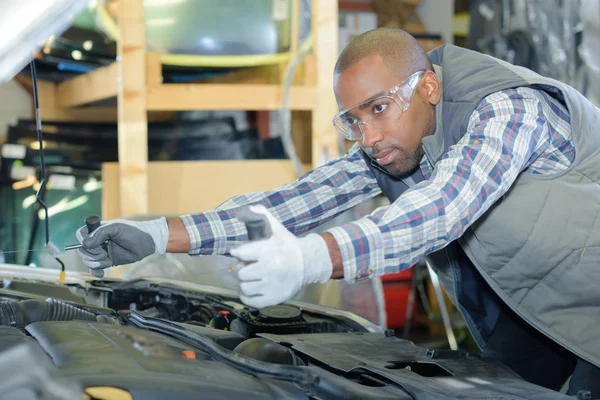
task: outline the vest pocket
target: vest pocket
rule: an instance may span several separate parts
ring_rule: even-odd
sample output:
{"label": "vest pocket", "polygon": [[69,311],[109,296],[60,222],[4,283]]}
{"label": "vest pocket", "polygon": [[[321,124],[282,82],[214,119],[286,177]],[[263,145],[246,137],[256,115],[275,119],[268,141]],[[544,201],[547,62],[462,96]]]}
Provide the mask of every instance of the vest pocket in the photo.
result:
{"label": "vest pocket", "polygon": [[[540,282],[538,286],[545,285],[559,289],[561,293],[566,294],[571,292],[576,293],[587,292],[588,289],[599,293],[600,286],[600,247],[588,247],[575,250],[562,261],[545,277]],[[569,285],[574,285],[573,290],[569,290]]]}

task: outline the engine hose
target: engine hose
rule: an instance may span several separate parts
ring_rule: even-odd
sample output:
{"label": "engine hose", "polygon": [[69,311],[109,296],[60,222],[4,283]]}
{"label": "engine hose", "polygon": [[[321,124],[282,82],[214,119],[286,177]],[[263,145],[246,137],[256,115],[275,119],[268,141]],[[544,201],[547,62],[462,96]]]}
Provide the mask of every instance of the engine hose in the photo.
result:
{"label": "engine hose", "polygon": [[31,323],[41,321],[59,321],[82,320],[118,324],[119,322],[117,318],[105,315],[97,315],[91,312],[69,304],[50,298],[44,301],[35,299],[31,300],[17,301],[10,301],[0,302],[0,325],[5,325],[19,328],[23,328]]}

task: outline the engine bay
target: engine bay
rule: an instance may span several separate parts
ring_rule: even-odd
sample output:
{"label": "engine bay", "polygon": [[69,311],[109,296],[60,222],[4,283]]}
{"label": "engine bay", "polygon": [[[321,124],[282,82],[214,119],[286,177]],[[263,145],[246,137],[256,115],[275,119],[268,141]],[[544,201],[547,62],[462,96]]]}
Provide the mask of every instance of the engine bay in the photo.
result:
{"label": "engine bay", "polygon": [[260,333],[290,334],[295,333],[316,333],[366,331],[364,327],[355,322],[341,318],[330,318],[290,304],[283,304],[260,310],[247,307],[237,299],[213,295],[205,295],[163,285],[159,286],[140,282],[132,283],[113,288],[113,292],[108,301],[108,308],[121,311],[133,310],[144,316],[164,319],[175,322],[185,323],[239,333],[245,338],[251,338]]}
{"label": "engine bay", "polygon": [[[354,314],[315,305],[291,302],[259,310],[246,306],[232,293],[192,288],[188,285],[148,280],[122,281],[99,280],[86,284],[57,285],[53,283],[19,279],[3,279],[0,293],[0,371],[9,364],[14,366],[0,382],[0,393],[10,393],[17,363],[34,362],[27,368],[39,370],[43,365],[44,373],[65,379],[82,390],[101,387],[119,388],[135,399],[289,398],[314,399],[358,398],[363,399],[418,399],[463,398],[467,389],[471,398],[564,399],[563,395],[529,384],[495,361],[481,358],[459,351],[423,348],[401,339]],[[27,384],[39,392],[44,380],[36,379]],[[25,357],[14,352],[23,345],[33,354]],[[55,398],[68,398],[64,392]]]}

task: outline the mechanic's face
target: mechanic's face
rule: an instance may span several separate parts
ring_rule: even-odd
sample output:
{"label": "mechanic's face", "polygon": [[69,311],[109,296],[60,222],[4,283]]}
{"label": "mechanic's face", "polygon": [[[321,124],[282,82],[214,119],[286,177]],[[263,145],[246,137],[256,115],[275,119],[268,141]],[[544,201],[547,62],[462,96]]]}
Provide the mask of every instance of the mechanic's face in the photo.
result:
{"label": "mechanic's face", "polygon": [[[436,75],[430,71],[426,71],[421,77],[408,108],[396,121],[383,128],[375,129],[368,124],[361,124],[362,136],[359,140],[361,146],[366,152],[370,156],[389,173],[395,176],[405,176],[417,168],[424,154],[420,140],[425,136],[433,134],[435,130],[435,104],[439,103],[440,93],[439,82]],[[397,85],[409,76],[399,76],[389,69],[378,54],[366,57],[334,77],[334,90],[339,109],[346,109],[362,102]],[[361,120],[362,115],[354,115],[357,119]]]}

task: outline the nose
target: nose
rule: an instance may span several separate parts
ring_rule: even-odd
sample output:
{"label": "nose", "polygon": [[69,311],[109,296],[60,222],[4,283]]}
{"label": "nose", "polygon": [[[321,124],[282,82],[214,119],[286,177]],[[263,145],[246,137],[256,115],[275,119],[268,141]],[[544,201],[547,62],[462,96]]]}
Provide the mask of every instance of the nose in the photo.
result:
{"label": "nose", "polygon": [[361,140],[364,147],[372,147],[384,137],[381,132],[371,127],[366,123],[362,121],[358,123],[361,130],[362,136]]}

